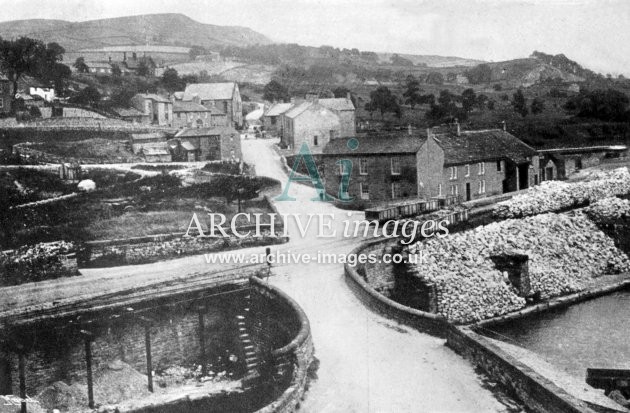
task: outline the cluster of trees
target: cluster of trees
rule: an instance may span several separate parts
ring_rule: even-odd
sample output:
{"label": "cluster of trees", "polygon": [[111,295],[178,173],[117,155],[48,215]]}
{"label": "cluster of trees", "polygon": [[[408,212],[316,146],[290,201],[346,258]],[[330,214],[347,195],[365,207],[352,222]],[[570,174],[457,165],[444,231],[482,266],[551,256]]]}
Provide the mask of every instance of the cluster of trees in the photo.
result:
{"label": "cluster of trees", "polygon": [[626,121],[630,120],[630,112],[628,111],[629,99],[627,95],[619,91],[612,89],[601,90],[585,91],[581,92],[576,96],[568,100],[565,106],[566,109],[573,112],[579,117],[597,119],[607,121]]}
{"label": "cluster of trees", "polygon": [[69,67],[61,63],[65,49],[55,42],[45,44],[41,41],[25,37],[21,37],[13,40],[0,39],[0,69],[12,83],[12,94],[14,98],[18,90],[18,82],[26,75],[33,76],[41,81],[52,84],[61,95],[65,89],[65,81],[71,77],[71,71]]}
{"label": "cluster of trees", "polygon": [[545,104],[543,100],[537,97],[533,99],[528,109],[527,101],[523,93],[522,89],[518,89],[513,95],[512,105],[515,112],[519,114],[523,117],[527,116],[530,112],[533,114],[538,114],[543,112],[545,108]]}
{"label": "cluster of trees", "polygon": [[476,66],[466,71],[465,70],[465,75],[468,79],[471,84],[479,84],[488,83],[492,81],[492,70],[488,64],[480,64]]}

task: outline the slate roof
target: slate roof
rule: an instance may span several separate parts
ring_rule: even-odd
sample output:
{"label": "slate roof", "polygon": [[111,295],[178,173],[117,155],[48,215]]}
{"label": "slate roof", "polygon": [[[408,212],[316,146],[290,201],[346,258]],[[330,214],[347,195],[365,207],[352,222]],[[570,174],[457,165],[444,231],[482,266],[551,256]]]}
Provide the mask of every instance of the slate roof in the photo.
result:
{"label": "slate roof", "polygon": [[157,102],[164,103],[170,103],[172,102],[168,99],[159,95],[155,94],[138,94],[135,96],[140,96],[145,99],[148,99],[153,100]]}
{"label": "slate roof", "polygon": [[192,137],[212,136],[217,135],[227,135],[231,134],[238,135],[238,132],[234,128],[227,126],[215,126],[217,127],[201,128],[193,128],[185,129],[177,133],[175,137],[179,138]]}
{"label": "slate roof", "polygon": [[166,139],[166,135],[162,132],[155,132],[151,133],[142,133],[132,134],[131,136],[133,141],[147,140],[158,139]]}
{"label": "slate roof", "polygon": [[124,117],[135,116],[149,116],[144,113],[134,108],[133,108],[116,107],[111,109],[120,116]]}
{"label": "slate roof", "polygon": [[528,162],[527,158],[536,155],[537,151],[506,131],[497,129],[495,130],[467,131],[462,131],[458,137],[456,133],[448,133],[435,136],[438,143],[445,153],[445,158],[444,162],[445,166],[497,160],[504,159],[509,159],[517,163]]}
{"label": "slate roof", "polygon": [[348,143],[349,139],[333,139],[327,143],[323,150],[323,155],[348,155],[389,154],[404,154],[406,153],[413,154],[417,153],[422,145],[426,140],[426,136],[420,135],[410,135],[406,134],[393,137],[372,136],[358,137],[355,138],[359,143],[358,147],[353,150],[349,148]]}
{"label": "slate roof", "polygon": [[234,93],[235,87],[235,82],[224,82],[222,83],[205,83],[191,84],[186,87],[183,98],[184,101],[191,101],[196,94],[202,101],[211,100],[231,100]]}
{"label": "slate roof", "polygon": [[326,107],[332,110],[339,111],[354,111],[355,108],[351,100],[346,98],[326,98],[324,99],[318,99],[318,103],[325,107]]}
{"label": "slate roof", "polygon": [[183,149],[189,151],[193,151],[197,150],[197,149],[194,144],[188,141],[183,141],[181,145]]}
{"label": "slate roof", "polygon": [[169,155],[170,153],[168,146],[166,142],[158,142],[154,143],[145,144],[142,148],[142,153],[145,155]]}
{"label": "slate roof", "polygon": [[270,117],[271,116],[278,116],[284,113],[290,109],[292,108],[293,104],[291,103],[277,103],[273,105],[264,113],[264,116]]}
{"label": "slate roof", "polygon": [[314,104],[311,102],[304,102],[302,103],[297,105],[292,108],[286,112],[285,111],[285,116],[289,117],[290,118],[294,118],[298,116],[304,112],[310,107]]}
{"label": "slate roof", "polygon": [[212,110],[204,106],[194,102],[190,101],[175,101],[173,104],[173,112],[212,112]]}

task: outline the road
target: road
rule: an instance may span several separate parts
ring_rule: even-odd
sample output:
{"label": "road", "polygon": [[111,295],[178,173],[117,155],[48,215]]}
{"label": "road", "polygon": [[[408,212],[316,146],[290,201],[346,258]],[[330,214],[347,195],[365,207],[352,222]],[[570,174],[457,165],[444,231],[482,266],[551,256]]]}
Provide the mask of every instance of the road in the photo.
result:
{"label": "road", "polygon": [[[299,411],[304,412],[482,412],[505,411],[506,407],[497,401],[491,392],[483,387],[480,379],[469,364],[445,346],[443,341],[394,322],[369,311],[353,294],[345,284],[342,264],[301,263],[273,267],[270,282],[285,291],[301,305],[310,320],[317,357],[320,361],[317,380],[313,382]],[[363,213],[355,212],[349,217],[347,211],[340,210],[328,203],[309,201],[316,195],[314,188],[292,183],[289,194],[297,201],[275,202],[280,213],[333,214],[335,227],[340,229],[346,219],[352,220],[363,219]],[[322,238],[311,232],[302,237],[295,226],[290,229],[291,241],[281,248],[295,252],[349,253],[361,240],[343,237],[340,230],[335,238]],[[277,179],[285,185],[288,177],[282,168],[279,155],[273,150],[271,140],[243,140],[244,161],[255,165],[257,174]]]}

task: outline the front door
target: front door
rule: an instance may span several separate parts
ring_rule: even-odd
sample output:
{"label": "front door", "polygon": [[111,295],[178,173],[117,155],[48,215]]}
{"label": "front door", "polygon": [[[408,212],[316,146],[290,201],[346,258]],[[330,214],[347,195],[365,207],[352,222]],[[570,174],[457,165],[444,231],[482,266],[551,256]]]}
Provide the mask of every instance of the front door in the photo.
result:
{"label": "front door", "polygon": [[471,199],[471,185],[468,181],[468,183],[466,183],[466,201],[470,201]]}

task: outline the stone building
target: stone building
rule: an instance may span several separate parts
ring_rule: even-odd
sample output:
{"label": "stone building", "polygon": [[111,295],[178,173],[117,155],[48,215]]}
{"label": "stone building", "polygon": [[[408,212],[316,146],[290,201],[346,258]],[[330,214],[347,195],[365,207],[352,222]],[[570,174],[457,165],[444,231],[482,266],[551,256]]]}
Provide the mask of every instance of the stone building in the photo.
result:
{"label": "stone building", "polygon": [[562,148],[539,150],[540,156],[539,174],[542,180],[547,180],[566,179],[579,170],[599,165],[606,158],[621,158],[626,157],[628,150],[626,146],[599,146],[568,148]]}
{"label": "stone building", "polygon": [[173,103],[166,98],[155,94],[136,94],[131,101],[133,107],[149,117],[151,124],[156,124],[162,126],[171,126],[173,119]]}
{"label": "stone building", "polygon": [[178,128],[204,128],[216,126],[227,126],[227,115],[215,107],[206,107],[195,101],[183,101],[173,100],[173,119],[172,126]]}
{"label": "stone building", "polygon": [[[473,200],[526,188],[539,183],[538,172],[534,167],[538,165],[538,156],[536,151],[512,135],[502,130],[462,131],[453,130],[439,133],[429,130],[425,133],[413,130],[405,132],[355,138],[359,145],[355,148],[348,145],[348,139],[332,139],[325,147],[322,155],[318,156],[318,163],[323,174],[327,193],[336,197],[339,192],[340,180],[343,174],[350,174],[348,195],[367,204],[405,198],[419,198],[426,199],[456,196],[459,201]],[[342,170],[339,162],[342,158],[352,161],[352,169],[348,171]]]}
{"label": "stone building", "polygon": [[230,125],[239,128],[243,126],[242,102],[238,84],[234,82],[226,82],[222,83],[211,83],[191,84],[186,87],[182,100],[185,101],[196,101],[202,105],[211,108],[213,107],[226,114],[228,121]]}
{"label": "stone building", "polygon": [[348,92],[347,98],[334,98],[318,99],[318,103],[334,112],[339,117],[340,123],[340,137],[351,137],[356,135],[356,129],[355,108]]}
{"label": "stone building", "polygon": [[234,128],[227,126],[222,127],[202,128],[195,128],[182,130],[176,134],[174,139],[168,142],[171,146],[174,159],[181,161],[204,161],[221,160],[240,161],[242,158],[240,135]]}
{"label": "stone building", "polygon": [[264,129],[269,135],[276,136],[280,136],[282,131],[281,124],[281,116],[293,107],[293,103],[274,103],[265,111],[262,118],[262,122]]}
{"label": "stone building", "polygon": [[329,142],[340,137],[341,129],[341,123],[338,116],[331,110],[320,104],[316,101],[309,101],[295,106],[286,112],[281,116],[282,126],[281,124],[282,132],[281,141],[283,145],[290,148],[295,154],[305,142],[308,145],[312,153],[317,154],[321,153],[324,146]]}

